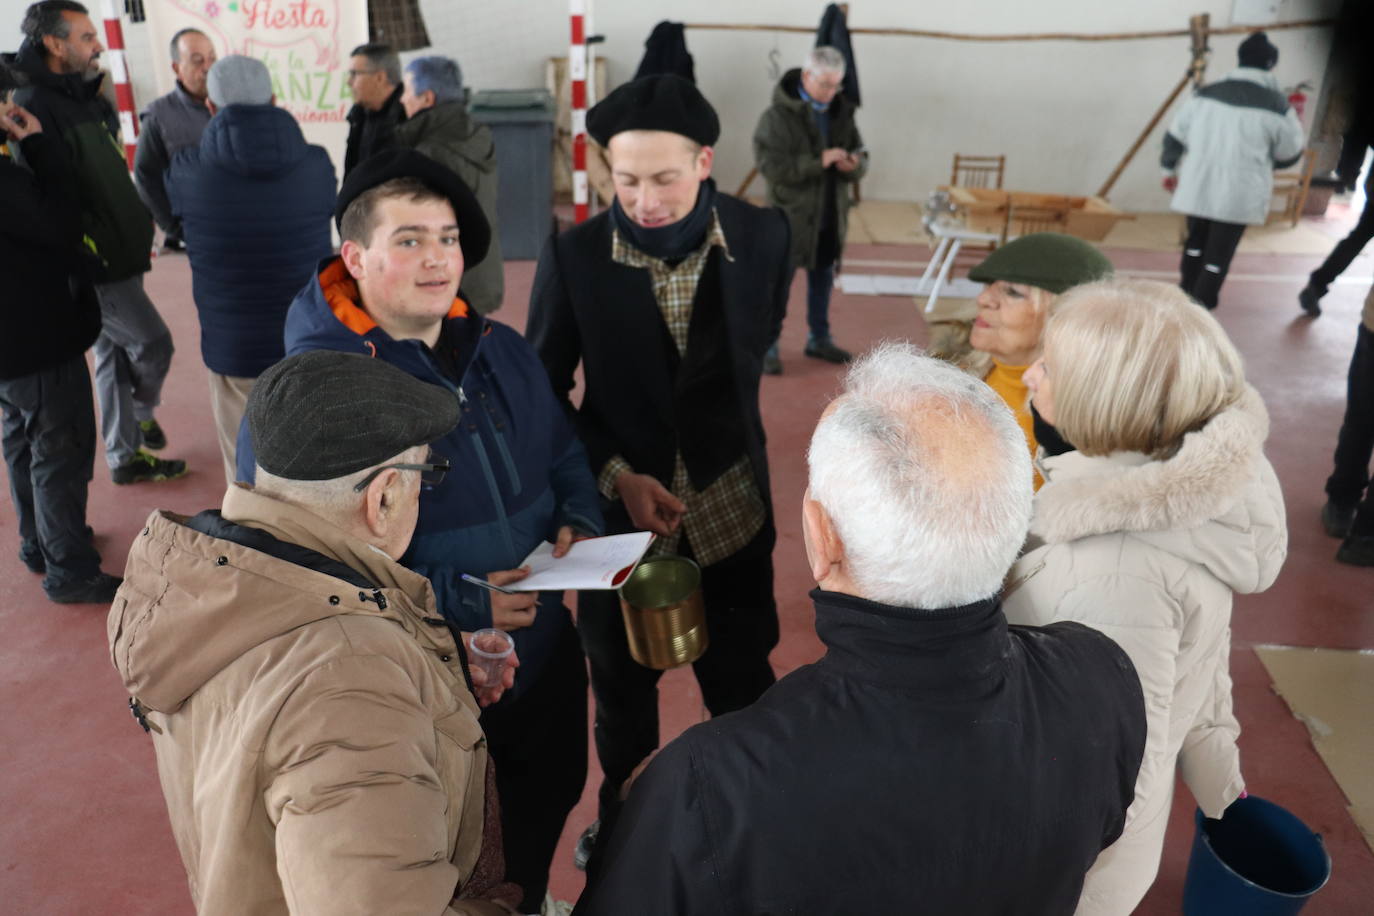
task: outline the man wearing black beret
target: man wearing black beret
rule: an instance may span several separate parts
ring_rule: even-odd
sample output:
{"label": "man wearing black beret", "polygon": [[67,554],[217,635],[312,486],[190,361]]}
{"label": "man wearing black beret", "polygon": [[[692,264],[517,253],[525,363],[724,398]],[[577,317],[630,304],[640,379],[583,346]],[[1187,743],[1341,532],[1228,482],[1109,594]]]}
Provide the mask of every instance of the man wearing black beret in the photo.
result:
{"label": "man wearing black beret", "polygon": [[[231,486],[221,507],[189,518],[155,510],[130,550],[126,577],[108,617],[111,649],[135,718],[150,735],[170,818],[200,914],[363,911],[498,915],[508,913],[519,892],[501,882],[495,825],[485,825],[488,758],[456,628],[431,625],[438,613],[429,581],[397,562],[412,539],[422,487],[439,483],[448,467],[429,447],[460,423],[461,411],[451,393],[373,358],[322,351],[286,358],[260,375],[248,399],[245,416],[257,448],[257,486]],[[487,684],[480,669],[471,674],[488,702],[512,681],[509,667],[501,684]]]}
{"label": "man wearing black beret", "polygon": [[[602,526],[594,481],[586,457],[533,349],[514,329],[478,315],[458,293],[465,270],[485,257],[491,232],[475,196],[454,172],[416,151],[396,149],[364,161],[345,177],[335,213],[343,240],[339,256],[325,259],[287,312],[285,342],[288,355],[323,348],[374,357],[442,389],[461,410],[462,421],[433,446],[454,468],[443,482],[421,492],[417,530],[402,563],[431,580],[442,616],[466,633],[493,626],[512,633],[520,666],[514,689],[480,718],[496,768],[508,878],[525,890],[520,912],[539,912],[545,898],[549,866],[568,813],[580,798],[586,777],[587,741],[586,667],[579,640],[561,592],[496,593],[464,580],[464,574],[505,587],[529,575],[520,562],[543,541],[554,542],[560,556],[578,533],[599,534]],[[252,445],[240,439],[240,479],[252,473]]]}
{"label": "man wearing black beret", "polygon": [[[789,228],[782,211],[758,208],[718,192],[709,177],[719,126],[715,111],[690,81],[660,74],[622,85],[587,113],[587,132],[608,151],[617,196],[610,210],[552,239],[541,255],[533,288],[527,332],[586,445],[610,531],[651,530],[659,536],[654,549],[692,557],[700,566],[710,646],[693,667],[706,704],[714,716],[742,708],[757,699],[775,680],[767,657],[779,637],[770,558],[775,538],[758,394],[764,354],[780,328],[790,284]],[[602,823],[614,817],[622,782],[659,744],[656,682],[661,674],[631,660],[615,593],[580,594],[578,626],[591,664],[597,750],[605,778],[599,795]],[[579,362],[586,382],[579,408],[569,399]],[[598,835],[595,823],[578,846],[583,863]]]}

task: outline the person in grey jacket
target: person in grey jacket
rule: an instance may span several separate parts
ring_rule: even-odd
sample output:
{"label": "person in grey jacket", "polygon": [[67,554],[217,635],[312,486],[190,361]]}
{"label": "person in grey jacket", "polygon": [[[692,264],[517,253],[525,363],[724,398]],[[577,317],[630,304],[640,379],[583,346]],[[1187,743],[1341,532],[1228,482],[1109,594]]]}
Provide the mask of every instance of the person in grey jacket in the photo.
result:
{"label": "person in grey jacket", "polygon": [[486,258],[465,271],[460,295],[480,314],[488,314],[501,307],[504,291],[504,270],[499,238],[497,204],[497,158],[490,128],[473,120],[466,110],[461,71],[457,61],[441,56],[428,56],[413,60],[405,67],[401,100],[407,119],[395,130],[395,141],[403,148],[412,148],[454,171],[473,192],[492,230],[490,246]]}
{"label": "person in grey jacket", "polygon": [[1161,164],[1165,171],[1163,187],[1173,192],[1171,209],[1187,215],[1187,233],[1181,267],[1181,288],[1207,309],[1214,309],[1231,260],[1246,226],[1264,224],[1270,207],[1273,169],[1290,167],[1302,158],[1304,129],[1270,72],[1278,61],[1278,51],[1262,32],[1255,32],[1239,46],[1239,66],[1220,81],[1205,86],[1184,104],[1164,137]]}
{"label": "person in grey jacket", "polygon": [[182,247],[180,224],[173,216],[165,186],[165,177],[173,156],[181,149],[197,145],[212,115],[207,105],[207,82],[209,71],[217,59],[214,45],[203,32],[185,27],[173,36],[170,43],[171,66],[176,78],[176,86],[172,91],[154,100],[140,115],[142,124],[135,155],[134,172],[139,195],[165,234],[164,247],[176,250]]}

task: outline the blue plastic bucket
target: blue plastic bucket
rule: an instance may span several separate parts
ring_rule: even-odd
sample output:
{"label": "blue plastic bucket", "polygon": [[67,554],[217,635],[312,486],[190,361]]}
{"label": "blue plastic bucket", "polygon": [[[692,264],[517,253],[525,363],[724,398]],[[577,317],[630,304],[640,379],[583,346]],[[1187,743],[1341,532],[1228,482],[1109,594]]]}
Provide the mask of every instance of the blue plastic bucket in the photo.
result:
{"label": "blue plastic bucket", "polygon": [[1199,809],[1195,814],[1196,831],[1184,890],[1183,916],[1290,916],[1299,912],[1310,897],[1324,885],[1330,877],[1331,861],[1320,836],[1311,831],[1299,818],[1277,804],[1252,795],[1231,804],[1220,819],[1205,818]]}

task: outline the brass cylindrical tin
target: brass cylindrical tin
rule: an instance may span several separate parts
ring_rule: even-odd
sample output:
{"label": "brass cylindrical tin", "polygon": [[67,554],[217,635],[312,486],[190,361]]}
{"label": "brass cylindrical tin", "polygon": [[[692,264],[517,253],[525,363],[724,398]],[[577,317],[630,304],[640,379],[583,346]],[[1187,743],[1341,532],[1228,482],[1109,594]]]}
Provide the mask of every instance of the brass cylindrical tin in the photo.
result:
{"label": "brass cylindrical tin", "polygon": [[643,560],[618,591],[631,655],[638,663],[654,669],[665,670],[695,661],[703,654],[709,644],[700,587],[700,568],[691,560],[681,556],[665,555]]}

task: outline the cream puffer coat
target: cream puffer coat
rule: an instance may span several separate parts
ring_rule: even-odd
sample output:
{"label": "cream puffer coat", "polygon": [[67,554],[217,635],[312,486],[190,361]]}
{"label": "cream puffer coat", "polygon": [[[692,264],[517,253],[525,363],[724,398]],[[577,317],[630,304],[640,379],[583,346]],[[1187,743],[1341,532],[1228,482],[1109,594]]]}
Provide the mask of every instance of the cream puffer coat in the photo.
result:
{"label": "cream puffer coat", "polygon": [[429,624],[438,616],[428,580],[304,510],[237,486],[225,496],[223,520],[271,535],[264,550],[202,532],[204,514],[191,520],[155,511],[131,549],[125,581],[112,606],[108,626],[113,659],[127,689],[145,710],[168,811],[198,914],[372,913],[497,914],[510,911],[486,900],[458,900],[481,854],[487,749],[449,629]]}
{"label": "cream puffer coat", "polygon": [[1269,419],[1257,392],[1249,388],[1241,400],[1186,437],[1178,453],[1160,462],[1132,452],[1094,458],[1073,452],[1040,461],[1046,482],[1037,494],[1031,528],[1033,548],[1018,561],[1010,574],[1005,606],[1009,621],[1033,625],[1071,619],[1095,628],[1114,639],[1128,653],[1143,683],[1148,725],[1147,745],[1124,835],[1101,855],[1088,875],[1078,913],[1128,915],[1151,885],[1158,867],[1177,766],[1203,813],[1216,818],[1244,790],[1236,744],[1240,728],[1232,712],[1229,660],[1232,594],[1261,592],[1273,583],[1287,554],[1287,535],[1282,492],[1262,449]]}

